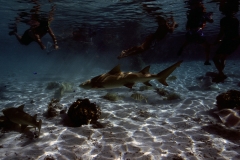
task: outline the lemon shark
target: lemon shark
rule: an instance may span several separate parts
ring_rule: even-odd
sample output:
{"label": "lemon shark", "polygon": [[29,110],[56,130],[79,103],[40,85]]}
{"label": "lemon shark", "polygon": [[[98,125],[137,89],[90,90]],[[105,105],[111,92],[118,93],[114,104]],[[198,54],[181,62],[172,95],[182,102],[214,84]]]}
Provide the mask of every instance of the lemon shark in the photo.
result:
{"label": "lemon shark", "polygon": [[108,89],[117,88],[123,86],[130,88],[132,88],[135,83],[143,83],[148,86],[152,86],[149,82],[149,81],[154,79],[158,80],[161,84],[168,86],[166,79],[177,67],[179,67],[182,62],[183,61],[179,61],[162,71],[157,74],[150,74],[149,72],[150,66],[148,66],[143,69],[139,72],[134,72],[136,73],[130,72],[122,72],[120,68],[120,65],[115,66],[113,69],[108,72],[101,75],[99,75],[79,85],[79,87],[86,89]]}
{"label": "lemon shark", "polygon": [[41,118],[37,123],[37,114],[36,114],[33,116],[32,116],[27,113],[23,111],[24,107],[24,105],[22,105],[16,108],[13,107],[4,109],[2,111],[5,117],[10,120],[10,121],[15,123],[17,124],[21,124],[21,128],[24,129],[29,125],[39,129],[39,133],[40,133],[42,121]]}

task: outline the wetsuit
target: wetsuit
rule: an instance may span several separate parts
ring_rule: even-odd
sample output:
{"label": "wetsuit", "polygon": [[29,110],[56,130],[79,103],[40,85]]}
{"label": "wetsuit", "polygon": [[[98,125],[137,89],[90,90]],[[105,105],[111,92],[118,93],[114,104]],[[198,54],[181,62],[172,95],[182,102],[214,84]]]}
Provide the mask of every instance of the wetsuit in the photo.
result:
{"label": "wetsuit", "polygon": [[221,29],[224,34],[224,39],[223,37],[222,42],[216,53],[219,54],[228,54],[226,55],[233,53],[237,48],[240,43],[239,32],[239,20],[237,18],[233,17],[225,17],[221,19],[220,23]]}
{"label": "wetsuit", "polygon": [[211,12],[207,13],[203,12],[201,7],[196,9],[192,10],[189,11],[187,16],[188,20],[186,26],[187,30],[186,37],[187,41],[191,42],[204,43],[206,41],[204,33],[203,34],[203,29],[207,21],[210,22],[212,21],[211,16]]}
{"label": "wetsuit", "polygon": [[33,41],[34,41],[32,37],[30,36],[29,32],[31,32],[31,29],[29,29],[25,31],[20,41],[20,43],[24,45],[28,45]]}
{"label": "wetsuit", "polygon": [[35,34],[37,34],[41,37],[40,38],[42,37],[49,31],[48,22],[43,21],[41,22],[40,20],[40,24],[39,26],[35,28],[31,28],[25,31],[20,41],[21,44],[25,45],[29,45],[31,42],[36,41],[34,38]]}

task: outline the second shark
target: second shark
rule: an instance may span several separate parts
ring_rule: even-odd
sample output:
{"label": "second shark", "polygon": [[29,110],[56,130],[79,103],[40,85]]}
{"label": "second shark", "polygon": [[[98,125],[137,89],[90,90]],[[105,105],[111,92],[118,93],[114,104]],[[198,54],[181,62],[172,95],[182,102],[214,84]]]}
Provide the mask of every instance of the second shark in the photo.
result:
{"label": "second shark", "polygon": [[148,66],[143,69],[139,72],[134,72],[136,73],[130,72],[122,72],[120,68],[120,65],[118,65],[108,72],[101,75],[99,75],[79,85],[79,87],[86,89],[108,89],[117,88],[123,86],[130,88],[132,88],[134,84],[139,82],[143,83],[148,86],[152,85],[148,82],[151,80],[156,79],[162,84],[167,86],[166,79],[177,67],[179,67],[182,62],[183,61],[178,61],[178,62],[169,67],[162,71],[157,74],[150,74],[149,72],[150,66]]}

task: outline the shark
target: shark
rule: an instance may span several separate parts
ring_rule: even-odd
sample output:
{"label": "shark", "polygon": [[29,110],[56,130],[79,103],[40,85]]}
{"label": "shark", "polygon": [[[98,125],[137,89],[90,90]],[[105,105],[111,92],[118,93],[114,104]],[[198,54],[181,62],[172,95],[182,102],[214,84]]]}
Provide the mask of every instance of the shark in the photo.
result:
{"label": "shark", "polygon": [[28,125],[31,126],[35,127],[35,131],[37,127],[40,133],[42,122],[42,120],[37,121],[37,114],[36,114],[33,116],[32,116],[27,113],[23,111],[24,107],[24,105],[22,105],[16,108],[14,107],[3,109],[2,111],[5,117],[12,122],[16,123],[21,125],[22,130],[24,130]]}
{"label": "shark", "polygon": [[162,85],[168,86],[166,79],[177,67],[179,67],[182,62],[182,61],[183,60],[179,61],[167,68],[157,74],[151,74],[149,73],[150,65],[142,69],[141,71],[137,72],[122,72],[119,65],[116,66],[108,72],[97,76],[82,83],[78,86],[84,89],[111,89],[120,87],[124,86],[129,88],[133,87],[135,83],[143,83],[147,86],[153,86],[148,82],[154,79],[158,80]]}

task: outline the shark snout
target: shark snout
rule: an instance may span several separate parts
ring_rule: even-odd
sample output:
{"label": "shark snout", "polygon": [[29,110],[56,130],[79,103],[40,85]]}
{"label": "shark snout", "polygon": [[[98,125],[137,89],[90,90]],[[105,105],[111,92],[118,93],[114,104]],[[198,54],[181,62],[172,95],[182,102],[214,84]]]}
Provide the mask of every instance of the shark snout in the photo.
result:
{"label": "shark snout", "polygon": [[79,85],[80,88],[84,88],[84,83],[83,83]]}
{"label": "shark snout", "polygon": [[90,89],[91,87],[91,85],[89,84],[91,84],[89,80],[85,82],[84,82],[79,85],[80,88],[86,89]]}

